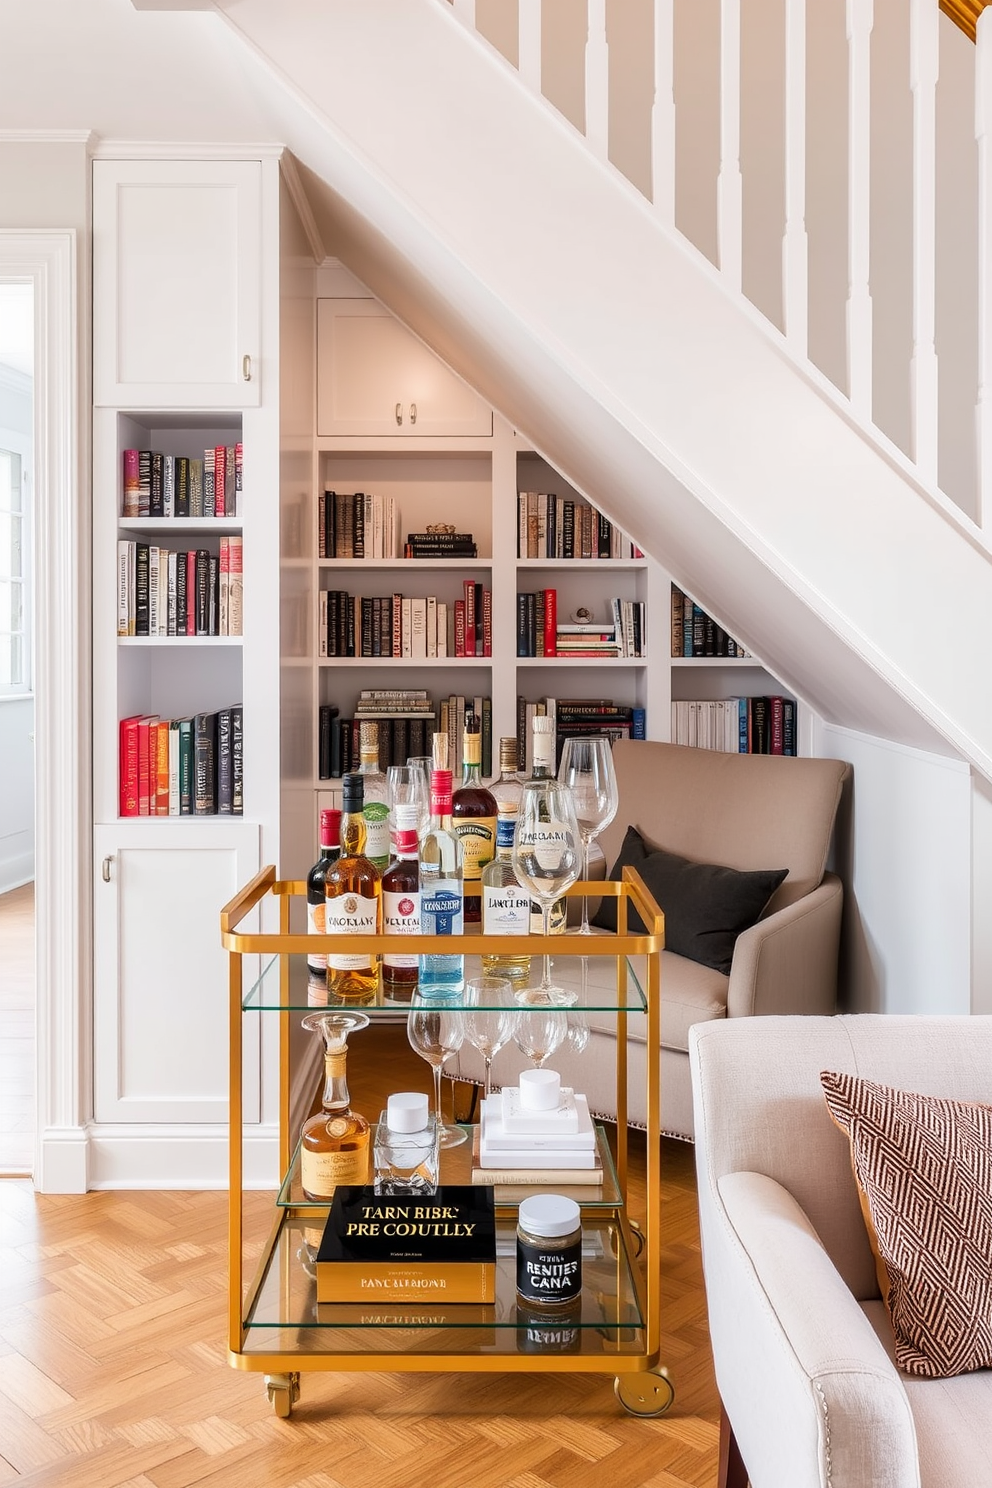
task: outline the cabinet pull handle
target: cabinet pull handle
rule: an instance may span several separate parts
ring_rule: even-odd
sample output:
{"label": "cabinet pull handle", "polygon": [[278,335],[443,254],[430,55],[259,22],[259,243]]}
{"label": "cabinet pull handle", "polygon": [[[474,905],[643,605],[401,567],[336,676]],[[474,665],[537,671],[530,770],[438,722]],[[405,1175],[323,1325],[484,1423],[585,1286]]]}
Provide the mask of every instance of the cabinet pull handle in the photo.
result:
{"label": "cabinet pull handle", "polygon": [[410,420],[411,424],[416,424],[417,420],[417,405],[413,402],[410,407]]}
{"label": "cabinet pull handle", "polygon": [[403,420],[402,417],[402,405],[398,402],[395,406],[395,417],[397,425],[402,425]]}
{"label": "cabinet pull handle", "polygon": [[111,865],[113,861],[113,856],[109,855],[104,857],[102,864],[102,878],[105,883],[111,883]]}
{"label": "cabinet pull handle", "polygon": [[242,361],[242,375],[245,382],[251,382],[251,355],[245,354]]}

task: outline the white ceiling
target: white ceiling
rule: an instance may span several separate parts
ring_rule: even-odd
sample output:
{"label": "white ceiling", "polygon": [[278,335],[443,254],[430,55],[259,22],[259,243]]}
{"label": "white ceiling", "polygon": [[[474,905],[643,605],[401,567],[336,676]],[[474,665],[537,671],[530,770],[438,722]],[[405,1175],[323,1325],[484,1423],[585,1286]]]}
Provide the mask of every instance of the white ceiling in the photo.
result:
{"label": "white ceiling", "polygon": [[0,283],[0,363],[10,367],[29,376],[33,375],[33,289],[30,284],[18,283]]}

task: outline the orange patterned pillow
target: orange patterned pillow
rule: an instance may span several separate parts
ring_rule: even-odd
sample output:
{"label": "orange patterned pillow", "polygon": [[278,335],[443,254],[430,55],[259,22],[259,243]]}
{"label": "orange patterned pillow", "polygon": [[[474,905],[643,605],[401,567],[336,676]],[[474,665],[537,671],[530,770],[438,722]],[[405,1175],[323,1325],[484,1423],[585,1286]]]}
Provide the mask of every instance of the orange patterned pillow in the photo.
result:
{"label": "orange patterned pillow", "polygon": [[850,1139],[854,1171],[876,1261],[880,1286],[895,1334],[897,1364],[909,1374],[941,1379],[992,1365],[992,1105],[954,1101],[898,1090],[851,1075],[823,1071],[820,1077],[830,1115]]}

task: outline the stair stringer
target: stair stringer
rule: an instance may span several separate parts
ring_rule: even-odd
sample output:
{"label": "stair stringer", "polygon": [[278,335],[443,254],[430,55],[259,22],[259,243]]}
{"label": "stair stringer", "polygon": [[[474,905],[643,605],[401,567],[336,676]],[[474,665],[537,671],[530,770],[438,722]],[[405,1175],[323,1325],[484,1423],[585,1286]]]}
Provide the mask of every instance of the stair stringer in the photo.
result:
{"label": "stair stringer", "polygon": [[992,690],[981,686],[992,619],[991,561],[975,533],[918,483],[897,452],[857,425],[838,396],[787,356],[781,339],[678,234],[664,230],[641,195],[595,159],[572,129],[527,92],[512,69],[456,23],[440,0],[288,0],[275,11],[263,0],[224,0],[220,10],[246,46],[245,66],[280,135],[302,163],[329,246],[416,332],[495,405],[580,489],[592,496],[782,680],[829,722],[930,750],[956,751],[992,780]]}

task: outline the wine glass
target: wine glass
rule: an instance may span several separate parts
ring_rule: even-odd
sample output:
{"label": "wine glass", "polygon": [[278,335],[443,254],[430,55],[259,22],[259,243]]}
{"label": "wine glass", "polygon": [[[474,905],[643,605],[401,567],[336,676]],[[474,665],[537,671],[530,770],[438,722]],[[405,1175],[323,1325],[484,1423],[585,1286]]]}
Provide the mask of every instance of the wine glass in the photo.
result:
{"label": "wine glass", "polygon": [[422,840],[430,824],[430,806],[428,780],[419,765],[392,765],[387,768],[387,792],[389,808],[389,824],[391,845],[395,845],[396,819],[396,806],[402,804],[410,804],[416,806],[418,839]]}
{"label": "wine glass", "polygon": [[491,1094],[491,1069],[494,1056],[512,1037],[517,1015],[517,1009],[512,997],[510,980],[504,977],[481,975],[467,979],[464,994],[464,1003],[468,1010],[464,1016],[464,1032],[467,1039],[483,1057],[485,1068],[484,1099],[488,1099]]}
{"label": "wine glass", "polygon": [[[571,790],[582,844],[583,855],[582,878],[588,881],[589,867],[589,851],[591,843],[614,818],[618,809],[619,795],[610,741],[604,736],[566,737],[557,778]],[[583,894],[581,924],[578,934],[588,935],[592,933],[588,916],[588,898]]]}
{"label": "wine glass", "polygon": [[[580,867],[579,831],[571,791],[560,781],[551,778],[526,781],[522,792],[515,831],[512,860],[518,881],[542,906],[542,934],[548,938],[551,906],[562,893],[578,879]],[[541,986],[527,989],[518,995],[518,1000],[531,1003],[563,1005],[575,1000],[575,994],[551,983],[551,954],[545,950]]]}
{"label": "wine glass", "polygon": [[464,1015],[456,1009],[438,1005],[436,998],[423,996],[419,991],[414,991],[407,1020],[408,1039],[415,1052],[431,1065],[434,1077],[435,1115],[441,1147],[451,1147],[466,1140],[467,1133],[460,1127],[443,1125],[441,1117],[441,1079],[442,1067],[461,1047],[464,1037]]}
{"label": "wine glass", "polygon": [[551,1006],[530,1006],[519,1011],[513,1033],[513,1039],[520,1051],[538,1068],[542,1068],[545,1062],[565,1041],[568,1035],[568,1019],[570,1015],[564,1008]]}
{"label": "wine glass", "polygon": [[567,1031],[565,1041],[574,1053],[581,1054],[588,1045],[590,1037],[590,1028],[585,1014],[580,1008],[573,1008],[567,1013],[566,1018]]}
{"label": "wine glass", "polygon": [[433,766],[433,756],[412,756],[407,758],[406,765],[409,769],[419,772],[423,779],[424,805],[423,825],[418,830],[418,835],[422,839],[430,825],[430,783]]}

